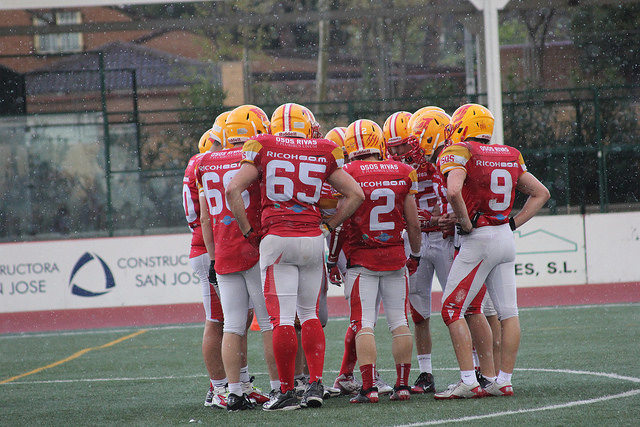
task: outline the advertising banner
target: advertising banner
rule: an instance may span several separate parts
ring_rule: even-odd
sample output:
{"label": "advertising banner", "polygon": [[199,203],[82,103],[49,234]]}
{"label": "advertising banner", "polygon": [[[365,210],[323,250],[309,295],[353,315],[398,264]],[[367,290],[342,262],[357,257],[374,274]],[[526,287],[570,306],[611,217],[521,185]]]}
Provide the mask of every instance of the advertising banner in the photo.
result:
{"label": "advertising banner", "polygon": [[0,245],[0,312],[11,312],[103,307],[134,306],[202,302],[202,288],[190,265],[188,257],[191,236],[188,234],[118,238],[89,239],[45,242],[13,243]]}

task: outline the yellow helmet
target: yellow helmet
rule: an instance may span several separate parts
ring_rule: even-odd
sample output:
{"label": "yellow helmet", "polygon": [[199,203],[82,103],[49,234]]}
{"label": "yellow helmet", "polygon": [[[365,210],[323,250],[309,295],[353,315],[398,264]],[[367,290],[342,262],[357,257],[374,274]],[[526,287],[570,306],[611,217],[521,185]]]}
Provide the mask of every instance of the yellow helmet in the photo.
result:
{"label": "yellow helmet", "polygon": [[288,137],[303,138],[313,138],[315,134],[314,129],[314,125],[318,131],[319,126],[310,110],[306,107],[295,103],[286,103],[279,106],[274,112],[271,117],[271,127],[273,135]]}
{"label": "yellow helmet", "polygon": [[451,118],[445,112],[435,109],[424,110],[413,115],[409,123],[410,132],[417,140],[419,145],[423,152],[426,159],[430,160],[437,148],[445,145],[449,135],[451,126],[450,124]]}
{"label": "yellow helmet", "polygon": [[212,137],[211,136],[211,132],[213,129],[211,128],[204,132],[200,138],[198,144],[199,151],[200,153],[204,153],[208,151],[212,147],[213,141]]}
{"label": "yellow helmet", "polygon": [[451,118],[451,122],[452,132],[450,137],[453,143],[461,142],[469,138],[477,138],[490,140],[492,136],[494,125],[494,118],[491,112],[484,106],[477,104],[465,104],[457,109]]}
{"label": "yellow helmet", "polygon": [[387,118],[383,126],[384,135],[387,147],[399,145],[405,143],[410,134],[408,124],[411,118],[411,113],[404,111],[399,111],[394,113]]}
{"label": "yellow helmet", "polygon": [[270,133],[270,124],[269,119],[265,112],[260,108],[254,105],[243,105],[232,110],[226,119],[226,141],[225,148],[231,148],[236,144],[241,144],[253,137],[262,134],[266,134]]}
{"label": "yellow helmet", "polygon": [[345,145],[346,127],[334,127],[323,137],[335,143],[344,150],[345,159],[349,157],[346,151]]}
{"label": "yellow helmet", "polygon": [[307,111],[311,119],[312,130],[311,137],[311,138],[315,139],[318,138],[322,138],[322,134],[320,130],[320,125],[312,111],[308,108],[304,107]]}
{"label": "yellow helmet", "polygon": [[384,134],[379,125],[371,120],[365,119],[360,119],[350,124],[347,128],[345,136],[345,147],[349,157],[349,160],[353,160],[359,157],[372,154],[379,154],[381,158],[384,158]]}
{"label": "yellow helmet", "polygon": [[210,130],[210,139],[215,140],[214,145],[217,143],[224,149],[226,137],[226,119],[230,113],[230,111],[225,112],[217,116],[211,129]]}
{"label": "yellow helmet", "polygon": [[440,111],[444,113],[446,113],[445,110],[440,107],[434,106],[426,106],[424,107],[423,107],[414,112],[414,114],[417,114],[422,113],[426,111],[430,111],[435,110]]}

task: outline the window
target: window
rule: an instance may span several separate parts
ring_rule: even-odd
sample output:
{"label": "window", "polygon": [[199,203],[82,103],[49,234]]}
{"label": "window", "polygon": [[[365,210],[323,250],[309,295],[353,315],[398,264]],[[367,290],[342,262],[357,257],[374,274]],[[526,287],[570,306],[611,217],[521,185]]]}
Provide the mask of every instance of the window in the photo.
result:
{"label": "window", "polygon": [[[61,53],[78,52],[82,51],[83,46],[82,41],[82,33],[54,33],[50,34],[34,35],[34,42],[36,53]],[[75,24],[81,24],[82,20],[80,12],[76,11],[52,12],[41,13],[34,17],[33,21],[35,26]]]}

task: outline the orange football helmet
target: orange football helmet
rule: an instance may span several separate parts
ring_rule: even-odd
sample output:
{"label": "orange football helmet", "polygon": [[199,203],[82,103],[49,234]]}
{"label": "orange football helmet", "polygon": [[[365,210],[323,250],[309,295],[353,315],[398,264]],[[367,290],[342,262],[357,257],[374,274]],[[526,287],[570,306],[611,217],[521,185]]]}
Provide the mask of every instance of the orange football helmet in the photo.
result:
{"label": "orange football helmet", "polygon": [[451,118],[451,122],[452,132],[450,137],[453,144],[471,138],[477,138],[490,140],[492,136],[494,125],[494,118],[491,112],[484,106],[477,104],[466,104],[461,106],[456,110]]}
{"label": "orange football helmet", "polygon": [[286,103],[278,107],[271,116],[271,130],[273,135],[298,138],[313,138],[319,130],[319,126],[310,110],[306,107],[295,103]]}
{"label": "orange football helmet", "polygon": [[226,131],[226,119],[230,113],[230,111],[225,112],[217,116],[211,129],[209,138],[213,144],[219,144],[221,147],[225,147]]}
{"label": "orange football helmet", "polygon": [[386,144],[386,147],[398,145],[408,142],[406,140],[410,135],[408,124],[411,118],[411,113],[404,111],[399,111],[394,113],[387,118],[383,126],[383,130]]}
{"label": "orange football helmet", "polygon": [[265,112],[260,108],[254,105],[242,105],[232,110],[226,119],[226,140],[224,148],[233,148],[234,145],[243,143],[252,137],[262,134],[266,134],[270,133],[270,124],[269,119]]}
{"label": "orange football helmet", "polygon": [[345,157],[346,159],[348,156],[345,146],[346,127],[333,127],[323,138],[330,140],[336,144],[343,149]]}
{"label": "orange football helmet", "polygon": [[384,133],[378,124],[368,119],[360,119],[350,124],[347,128],[345,136],[345,148],[349,156],[349,160],[353,160],[359,157],[374,154],[379,154],[381,158],[384,158]]}
{"label": "orange football helmet", "polygon": [[427,161],[433,161],[433,154],[438,148],[445,145],[448,139],[451,129],[450,121],[451,119],[445,112],[436,109],[424,110],[413,115],[409,123],[410,132],[416,139]]}
{"label": "orange football helmet", "polygon": [[211,134],[213,128],[211,128],[204,132],[200,138],[198,144],[199,151],[200,153],[204,153],[208,151],[212,147],[213,141]]}

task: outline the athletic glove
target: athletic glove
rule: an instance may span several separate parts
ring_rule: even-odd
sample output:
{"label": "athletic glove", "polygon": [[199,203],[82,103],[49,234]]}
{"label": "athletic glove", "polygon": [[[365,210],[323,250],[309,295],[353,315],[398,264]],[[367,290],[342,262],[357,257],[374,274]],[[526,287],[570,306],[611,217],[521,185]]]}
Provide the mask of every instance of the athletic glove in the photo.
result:
{"label": "athletic glove", "polygon": [[320,230],[322,231],[323,235],[325,238],[329,236],[334,230],[327,222],[323,221],[320,225]]}
{"label": "athletic glove", "polygon": [[422,232],[426,232],[430,231],[432,214],[426,210],[422,209],[418,209],[418,218],[420,225],[420,227]]}
{"label": "athletic glove", "polygon": [[335,262],[326,262],[327,271],[327,275],[328,279],[331,284],[336,286],[341,287],[344,282],[344,280]]}
{"label": "athletic glove", "polygon": [[210,264],[208,275],[208,279],[210,284],[216,287],[218,286],[217,278],[215,270],[215,260],[212,260]]}
{"label": "athletic glove", "polygon": [[414,256],[412,253],[408,258],[406,262],[406,266],[410,275],[412,275],[416,272],[420,262],[420,257],[418,256]]}

